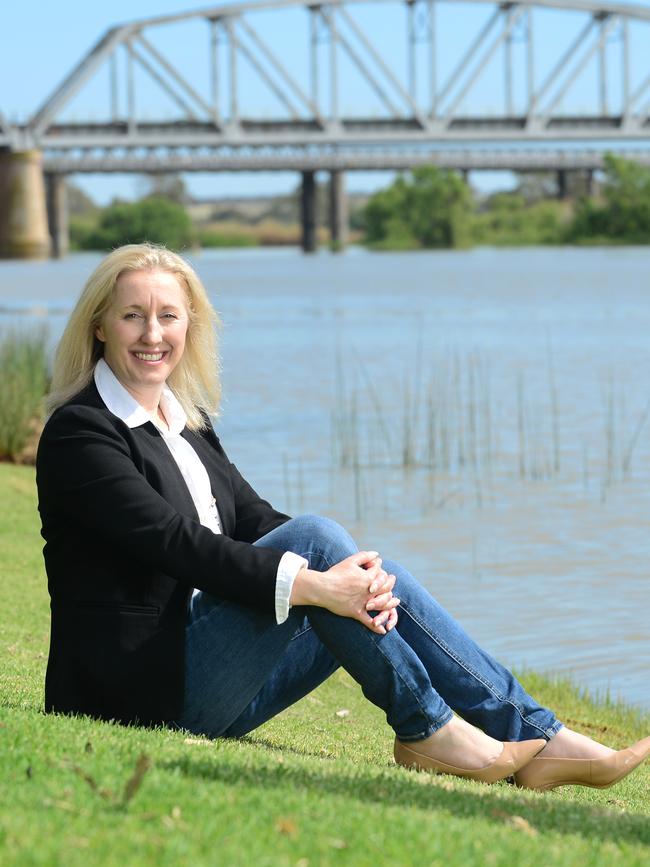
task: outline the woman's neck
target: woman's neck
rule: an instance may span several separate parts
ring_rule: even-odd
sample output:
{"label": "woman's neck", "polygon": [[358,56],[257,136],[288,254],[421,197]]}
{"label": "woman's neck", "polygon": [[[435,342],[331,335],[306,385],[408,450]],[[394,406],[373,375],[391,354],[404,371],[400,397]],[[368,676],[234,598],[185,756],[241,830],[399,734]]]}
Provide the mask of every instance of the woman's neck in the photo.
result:
{"label": "woman's neck", "polygon": [[163,389],[161,386],[154,389],[140,389],[136,390],[128,386],[123,383],[124,386],[134,399],[151,415],[155,415],[158,413]]}

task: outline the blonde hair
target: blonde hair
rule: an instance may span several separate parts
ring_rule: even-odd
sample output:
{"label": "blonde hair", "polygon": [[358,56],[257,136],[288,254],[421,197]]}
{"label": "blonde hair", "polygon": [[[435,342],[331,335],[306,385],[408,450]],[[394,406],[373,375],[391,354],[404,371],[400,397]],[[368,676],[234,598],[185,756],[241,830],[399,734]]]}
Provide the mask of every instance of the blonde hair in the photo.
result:
{"label": "blonde hair", "polygon": [[127,245],[117,248],[104,258],[89,278],[67,324],[55,354],[51,390],[46,402],[49,414],[90,384],[96,362],[103,356],[103,344],[94,334],[111,304],[118,279],[123,273],[144,270],[159,270],[173,274],[186,291],[189,319],[184,354],[169,378],[168,384],[180,402],[187,416],[187,428],[198,430],[206,426],[205,414],[214,415],[218,409],[221,392],[216,336],[220,320],[208,298],[205,288],[194,270],[183,258],[161,246],[146,243]]}

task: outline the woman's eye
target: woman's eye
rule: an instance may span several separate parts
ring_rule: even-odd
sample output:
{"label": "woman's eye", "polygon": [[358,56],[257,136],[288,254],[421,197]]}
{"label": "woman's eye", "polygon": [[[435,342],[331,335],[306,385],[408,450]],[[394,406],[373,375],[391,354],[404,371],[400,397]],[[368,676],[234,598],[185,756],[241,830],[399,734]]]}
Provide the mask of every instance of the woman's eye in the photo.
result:
{"label": "woman's eye", "polygon": [[175,320],[177,318],[176,314],[172,313],[165,313],[162,318],[165,319]]}
{"label": "woman's eye", "polygon": [[135,319],[139,317],[139,314],[134,312],[130,312],[130,313],[125,314],[124,319],[129,320]]}

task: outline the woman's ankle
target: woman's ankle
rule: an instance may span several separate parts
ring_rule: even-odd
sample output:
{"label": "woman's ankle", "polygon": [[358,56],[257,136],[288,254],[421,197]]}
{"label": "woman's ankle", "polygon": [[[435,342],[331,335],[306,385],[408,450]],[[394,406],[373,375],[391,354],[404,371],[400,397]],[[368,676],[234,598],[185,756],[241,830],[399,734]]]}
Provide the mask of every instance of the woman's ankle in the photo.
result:
{"label": "woman's ankle", "polygon": [[540,758],[557,758],[588,759],[595,760],[606,757],[615,751],[580,733],[563,726],[552,739],[551,738],[539,755]]}

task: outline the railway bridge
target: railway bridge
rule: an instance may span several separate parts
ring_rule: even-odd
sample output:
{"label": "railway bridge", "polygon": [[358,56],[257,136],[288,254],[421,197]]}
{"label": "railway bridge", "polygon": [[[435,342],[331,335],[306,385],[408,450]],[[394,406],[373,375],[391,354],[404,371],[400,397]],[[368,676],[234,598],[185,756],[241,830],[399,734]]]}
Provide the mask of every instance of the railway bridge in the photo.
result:
{"label": "railway bridge", "polygon": [[9,123],[0,112],[0,256],[60,256],[68,249],[65,178],[78,173],[147,172],[295,171],[301,179],[303,249],[315,249],[315,173],[329,172],[331,235],[344,245],[347,223],[344,185],[347,171],[406,170],[425,163],[465,171],[500,169],[547,171],[599,170],[606,152],[619,152],[650,166],[650,7],[592,0],[263,0],[227,4],[125,23],[106,31],[24,123]]}

